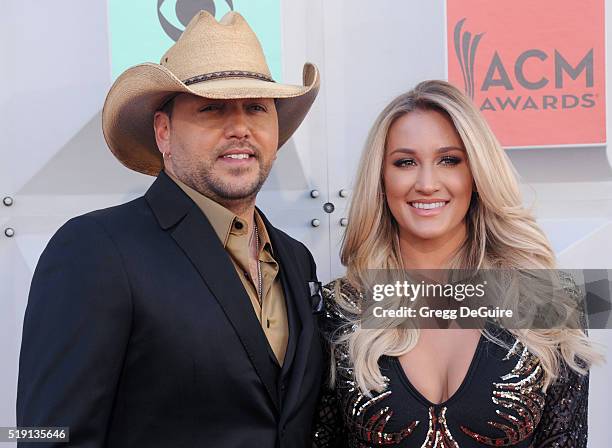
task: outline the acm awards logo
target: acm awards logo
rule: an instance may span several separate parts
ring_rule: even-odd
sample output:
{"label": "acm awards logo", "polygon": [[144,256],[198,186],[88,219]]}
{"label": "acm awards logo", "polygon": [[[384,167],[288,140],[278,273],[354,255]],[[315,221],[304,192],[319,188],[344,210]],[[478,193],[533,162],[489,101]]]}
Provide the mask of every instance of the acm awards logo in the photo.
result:
{"label": "acm awards logo", "polygon": [[[594,61],[592,48],[586,51],[579,61],[570,61],[556,48],[552,54],[537,48],[526,49],[514,60],[504,60],[496,50],[492,56],[487,69],[480,81],[476,79],[475,64],[479,46],[486,37],[485,33],[473,34],[462,29],[467,18],[463,18],[455,24],[453,36],[454,49],[463,78],[465,91],[474,101],[477,87],[483,102],[477,105],[481,111],[528,110],[560,110],[580,108],[588,109],[595,107],[596,99],[594,93],[570,94],[563,94],[563,89],[571,82],[580,83],[582,89],[594,87]],[[535,63],[544,64],[549,76],[543,76],[536,80],[526,68],[527,63]],[[529,91],[528,95],[512,95],[517,85]],[[551,86],[558,90],[559,94],[550,94]],[[496,93],[503,89],[506,94],[492,94],[491,87]],[[540,93],[543,88],[548,94]]]}
{"label": "acm awards logo", "polygon": [[[157,5],[157,13],[161,26],[165,32],[173,41],[177,41],[190,21],[200,10],[205,10],[215,17],[217,8],[214,0],[158,0]],[[175,2],[174,12],[176,13],[176,17],[182,26],[182,30],[171,23],[162,11],[162,6],[167,2]],[[232,12],[234,9],[233,0],[223,0]]]}

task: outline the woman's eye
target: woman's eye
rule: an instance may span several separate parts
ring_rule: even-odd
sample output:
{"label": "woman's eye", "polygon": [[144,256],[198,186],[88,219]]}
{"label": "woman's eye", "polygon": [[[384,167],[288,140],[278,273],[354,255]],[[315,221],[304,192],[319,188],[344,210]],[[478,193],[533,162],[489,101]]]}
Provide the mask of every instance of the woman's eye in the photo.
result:
{"label": "woman's eye", "polygon": [[456,165],[461,162],[461,159],[457,157],[451,156],[446,156],[441,159],[441,163],[445,165]]}
{"label": "woman's eye", "polygon": [[397,167],[404,167],[411,166],[415,165],[415,161],[412,159],[401,159],[396,161],[395,160],[394,165]]}

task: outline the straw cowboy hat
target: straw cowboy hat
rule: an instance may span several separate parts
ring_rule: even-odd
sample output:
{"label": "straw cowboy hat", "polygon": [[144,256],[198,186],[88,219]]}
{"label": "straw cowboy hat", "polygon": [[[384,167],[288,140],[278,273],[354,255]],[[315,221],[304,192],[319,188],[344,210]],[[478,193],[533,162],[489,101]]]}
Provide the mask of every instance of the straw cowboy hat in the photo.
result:
{"label": "straw cowboy hat", "polygon": [[278,113],[279,133],[279,148],[288,140],[303,120],[319,91],[319,74],[315,65],[307,63],[303,67],[303,86],[279,84],[273,81],[260,44],[255,34],[241,15],[235,12],[228,12],[219,22],[207,12],[201,11],[193,18],[180,38],[163,56],[160,64],[146,63],[131,67],[118,77],[108,93],[102,113],[102,126],[105,139],[113,154],[127,167],[141,173],[157,176],[163,167],[163,161],[155,140],[153,124],[154,113],[169,99],[179,93],[188,93],[211,99],[275,98]]}

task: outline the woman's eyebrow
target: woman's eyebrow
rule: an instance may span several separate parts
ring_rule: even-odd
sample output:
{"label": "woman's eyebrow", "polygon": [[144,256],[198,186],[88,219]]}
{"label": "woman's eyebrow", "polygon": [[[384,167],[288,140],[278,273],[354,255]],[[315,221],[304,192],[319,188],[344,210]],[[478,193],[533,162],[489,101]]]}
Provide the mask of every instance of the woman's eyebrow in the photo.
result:
{"label": "woman's eyebrow", "polygon": [[442,153],[447,152],[452,150],[456,150],[460,151],[465,152],[465,149],[461,147],[455,146],[447,146],[445,147],[441,147],[436,150],[437,153]]}
{"label": "woman's eyebrow", "polygon": [[[448,152],[454,150],[465,152],[465,149],[461,147],[453,146],[445,146],[437,149],[436,152],[438,154]],[[403,153],[412,155],[417,154],[418,151],[414,150],[416,149],[402,147],[401,148],[397,148],[391,152],[391,154],[398,153]]]}

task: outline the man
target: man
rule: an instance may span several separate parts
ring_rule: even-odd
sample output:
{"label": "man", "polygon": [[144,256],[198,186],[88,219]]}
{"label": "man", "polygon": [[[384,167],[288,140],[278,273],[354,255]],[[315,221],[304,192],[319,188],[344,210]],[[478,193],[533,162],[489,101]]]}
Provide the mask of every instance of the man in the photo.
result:
{"label": "man", "polygon": [[323,358],[313,318],[317,295],[310,293],[317,281],[313,257],[303,245],[272,226],[255,206],[255,198],[269,172],[278,149],[298,127],[317,95],[319,80],[317,69],[309,63],[304,68],[304,87],[273,83],[259,42],[241,15],[229,12],[219,23],[207,12],[200,12],[158,65],[147,63],[130,68],[117,79],[108,95],[103,112],[103,131],[110,149],[123,164],[139,172],[158,176],[144,196],[131,202],[72,219],[57,232],[42,255],[34,275],[25,318],[20,363],[17,409],[18,426],[69,426],[71,447],[309,447],[311,422],[323,373]]}

